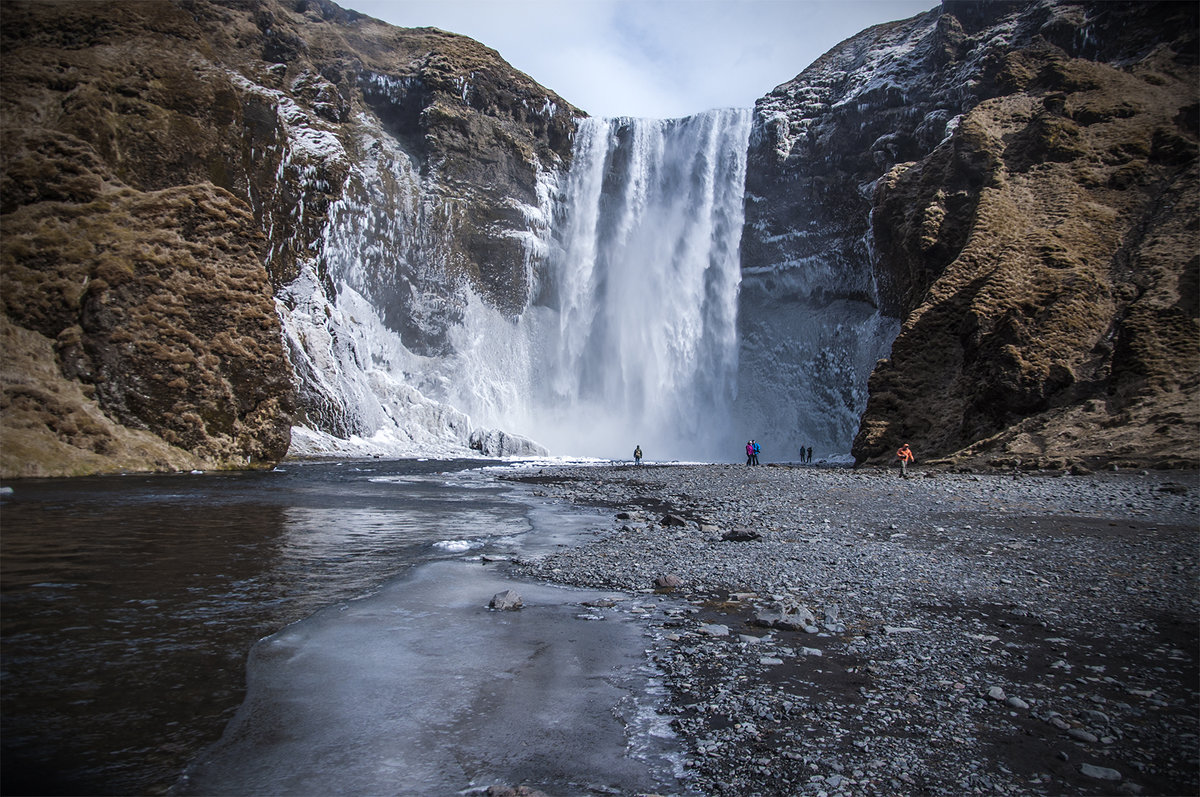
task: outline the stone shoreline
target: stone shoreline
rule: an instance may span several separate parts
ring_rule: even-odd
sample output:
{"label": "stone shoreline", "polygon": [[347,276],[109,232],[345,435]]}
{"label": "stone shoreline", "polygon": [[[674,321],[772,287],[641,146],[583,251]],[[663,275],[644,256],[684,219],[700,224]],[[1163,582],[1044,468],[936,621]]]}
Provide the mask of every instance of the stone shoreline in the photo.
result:
{"label": "stone shoreline", "polygon": [[647,594],[666,581],[685,611],[648,609],[655,638],[649,653],[671,694],[662,708],[685,746],[691,787],[703,795],[1196,794],[1200,788],[1200,694],[1198,688],[1200,492],[1195,472],[1066,474],[920,472],[903,481],[895,471],[728,465],[553,467],[509,476],[550,498],[610,509],[612,519],[583,544],[516,567],[528,578]]}

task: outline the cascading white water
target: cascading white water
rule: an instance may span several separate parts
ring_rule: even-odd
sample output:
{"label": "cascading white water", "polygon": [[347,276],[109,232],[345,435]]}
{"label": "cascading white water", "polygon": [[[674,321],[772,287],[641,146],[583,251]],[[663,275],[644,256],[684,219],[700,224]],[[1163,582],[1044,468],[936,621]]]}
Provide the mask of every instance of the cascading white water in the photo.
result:
{"label": "cascading white water", "polygon": [[420,194],[419,178],[404,154],[380,131],[354,164],[342,198],[331,208],[320,256],[308,262],[282,298],[285,330],[310,411],[310,423],[296,431],[299,450],[441,455],[466,453],[468,428],[498,428],[536,440],[562,456],[627,457],[637,443],[653,458],[717,457],[719,432],[726,425],[736,382],[738,257],[750,111],[731,109],[678,120],[585,120],[580,124],[571,174],[542,179],[541,207],[527,209],[533,300],[515,320],[486,305],[465,282],[453,280],[438,266],[442,245],[430,235],[430,202]]}
{"label": "cascading white water", "polygon": [[747,142],[751,116],[749,110],[722,110],[677,120],[590,119],[582,121],[577,134],[573,166],[562,195],[562,224],[540,288],[539,304],[555,312],[551,324],[535,326],[538,359],[534,362],[531,403],[537,422],[529,432],[559,452],[627,457],[637,444],[653,458],[712,458],[720,455],[720,442],[734,396],[737,365],[736,315]]}

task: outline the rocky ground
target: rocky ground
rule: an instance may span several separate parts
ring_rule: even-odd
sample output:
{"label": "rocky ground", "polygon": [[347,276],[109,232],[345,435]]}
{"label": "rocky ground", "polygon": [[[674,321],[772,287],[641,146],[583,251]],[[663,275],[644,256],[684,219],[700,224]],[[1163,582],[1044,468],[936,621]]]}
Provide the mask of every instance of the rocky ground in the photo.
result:
{"label": "rocky ground", "polygon": [[686,747],[693,788],[704,795],[1063,794],[1197,794],[1200,789],[1197,552],[1200,491],[1195,472],[1015,473],[920,472],[903,481],[896,471],[704,465],[544,469],[516,476],[547,496],[611,508],[613,520],[587,543],[519,566],[533,578],[642,593],[668,590],[686,603],[641,601],[655,629],[650,655],[670,688],[665,710]]}

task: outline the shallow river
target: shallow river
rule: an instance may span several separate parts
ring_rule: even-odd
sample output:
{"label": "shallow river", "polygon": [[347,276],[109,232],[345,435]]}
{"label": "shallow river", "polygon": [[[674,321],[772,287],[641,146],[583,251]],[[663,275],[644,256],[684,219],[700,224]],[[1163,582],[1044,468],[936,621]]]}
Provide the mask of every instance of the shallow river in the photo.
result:
{"label": "shallow river", "polygon": [[[619,596],[512,581],[492,558],[529,556],[564,545],[599,525],[599,516],[542,503],[527,490],[498,482],[479,462],[409,461],[285,465],[271,473],[136,476],[11,482],[0,503],[2,767],[4,793],[141,794],[454,794],[496,783],[531,785],[555,794],[679,792],[676,742],[654,709],[660,688],[646,662],[642,606],[628,602],[597,610],[582,603]],[[512,587],[527,604],[519,613],[487,610],[491,595]]]}

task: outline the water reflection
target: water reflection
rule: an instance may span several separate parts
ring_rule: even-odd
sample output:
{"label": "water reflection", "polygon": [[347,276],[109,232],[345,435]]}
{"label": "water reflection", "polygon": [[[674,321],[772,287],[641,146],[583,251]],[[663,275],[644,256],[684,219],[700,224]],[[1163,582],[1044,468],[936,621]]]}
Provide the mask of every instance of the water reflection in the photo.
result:
{"label": "water reflection", "polygon": [[447,485],[444,473],[479,463],[409,462],[289,466],[279,473],[139,476],[15,482],[1,509],[4,535],[0,536],[0,633],[4,642],[0,682],[3,793],[161,794],[200,747],[215,740],[242,700],[245,655],[255,641],[323,607],[367,593],[417,562],[456,555],[432,545],[439,540],[520,533],[529,527],[520,507],[506,501],[491,481],[466,476],[478,489]]}

